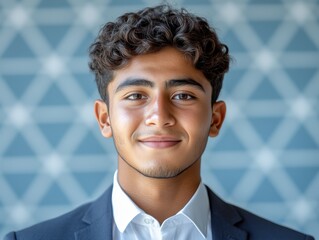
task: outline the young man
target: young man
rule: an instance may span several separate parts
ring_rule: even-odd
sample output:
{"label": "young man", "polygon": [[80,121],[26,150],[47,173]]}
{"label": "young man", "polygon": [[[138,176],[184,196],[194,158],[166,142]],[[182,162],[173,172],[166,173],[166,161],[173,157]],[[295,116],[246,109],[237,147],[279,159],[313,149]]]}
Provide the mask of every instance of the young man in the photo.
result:
{"label": "young man", "polygon": [[210,28],[205,20],[188,13],[184,10],[174,10],[167,6],[160,6],[152,8],[147,8],[135,13],[128,13],[118,18],[116,22],[107,23],[101,30],[95,42],[90,49],[90,68],[95,74],[97,84],[102,100],[95,101],[95,113],[102,135],[107,138],[112,137],[118,154],[118,169],[114,177],[114,184],[98,199],[62,216],[39,224],[24,230],[8,234],[5,239],[43,240],[58,239],[89,239],[93,240],[120,239],[210,239],[219,240],[223,239],[290,240],[314,239],[309,236],[272,223],[244,210],[224,202],[202,183],[200,173],[201,157],[209,137],[217,136],[224,120],[226,111],[225,103],[217,100],[222,85],[223,77],[229,66],[228,47],[218,41],[215,31]]}

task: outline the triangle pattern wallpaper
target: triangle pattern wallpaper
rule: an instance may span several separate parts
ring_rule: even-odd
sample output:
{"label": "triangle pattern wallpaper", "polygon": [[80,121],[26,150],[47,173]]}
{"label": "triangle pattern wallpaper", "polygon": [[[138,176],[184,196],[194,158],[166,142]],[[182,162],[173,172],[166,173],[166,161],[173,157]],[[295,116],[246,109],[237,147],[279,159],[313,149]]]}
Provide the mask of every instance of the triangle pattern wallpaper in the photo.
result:
{"label": "triangle pattern wallpaper", "polygon": [[[176,7],[184,7],[190,11],[206,18],[216,29],[220,37],[229,47],[233,59],[230,71],[226,76],[220,98],[226,101],[227,107],[226,122],[218,138],[210,139],[202,159],[202,180],[224,199],[276,222],[319,237],[319,0],[199,0],[175,0],[170,3]],[[112,140],[106,140],[101,135],[93,115],[93,104],[95,99],[99,98],[93,77],[88,68],[88,49],[103,23],[113,20],[122,13],[161,3],[160,1],[133,0],[94,0],[90,1],[66,0],[0,0],[0,238],[9,231],[23,228],[40,221],[57,216],[99,196],[112,182],[116,164],[116,153]]]}

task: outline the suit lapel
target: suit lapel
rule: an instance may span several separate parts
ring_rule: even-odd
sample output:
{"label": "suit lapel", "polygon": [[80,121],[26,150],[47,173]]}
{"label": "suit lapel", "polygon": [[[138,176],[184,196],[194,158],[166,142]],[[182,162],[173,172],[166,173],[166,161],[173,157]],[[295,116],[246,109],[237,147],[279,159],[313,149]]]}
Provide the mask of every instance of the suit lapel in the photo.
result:
{"label": "suit lapel", "polygon": [[[93,202],[91,206],[85,214],[82,220],[88,224],[87,227],[75,232],[75,240],[99,240],[112,239],[113,225],[113,214],[111,197],[112,193],[112,186],[99,198]],[[247,233],[234,225],[242,221],[242,219],[235,208],[220,199],[207,187],[211,211],[211,223],[213,238],[215,240],[247,240]]]}
{"label": "suit lapel", "polygon": [[247,239],[247,232],[234,225],[242,221],[242,219],[235,208],[228,204],[223,201],[218,197],[207,187],[207,191],[208,193],[211,211],[211,223],[213,239],[216,240],[243,240]]}
{"label": "suit lapel", "polygon": [[75,233],[75,240],[99,240],[112,239],[113,225],[113,216],[111,196],[112,194],[112,186],[107,189],[105,193],[99,198],[93,202],[91,206],[85,214],[82,220],[89,225],[88,226],[76,232]]}

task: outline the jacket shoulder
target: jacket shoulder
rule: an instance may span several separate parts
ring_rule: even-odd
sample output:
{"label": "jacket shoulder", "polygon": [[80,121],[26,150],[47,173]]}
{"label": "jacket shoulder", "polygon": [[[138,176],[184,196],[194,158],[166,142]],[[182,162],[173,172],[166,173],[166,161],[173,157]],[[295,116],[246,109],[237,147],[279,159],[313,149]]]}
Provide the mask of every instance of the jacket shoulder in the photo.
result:
{"label": "jacket shoulder", "polygon": [[257,215],[246,210],[232,205],[238,212],[242,218],[242,222],[239,222],[238,226],[248,232],[249,239],[261,239],[259,240],[266,239],[281,240],[285,239],[302,240],[314,240],[314,238],[310,236],[297,231],[279,224],[275,223]]}
{"label": "jacket shoulder", "polygon": [[73,239],[74,237],[74,232],[81,228],[85,227],[86,225],[82,220],[84,214],[87,210],[90,207],[91,203],[87,203],[69,212],[55,218],[50,219],[34,225],[19,231],[9,233],[5,236],[4,240],[16,240],[14,239],[21,240],[19,239],[28,240],[44,240]]}
{"label": "jacket shoulder", "polygon": [[[247,240],[288,240],[314,240],[314,238],[308,235],[302,233],[268,220],[253,213],[234,205],[228,203],[224,201],[220,198],[212,191],[207,187],[208,194],[211,207],[212,211],[212,229],[214,229],[214,222],[213,221],[215,216],[215,221],[219,220],[224,223],[224,229],[233,229],[228,226],[233,226],[245,232],[246,237],[247,235]],[[215,229],[217,231],[219,229]],[[228,234],[227,232],[224,234]]]}
{"label": "jacket shoulder", "polygon": [[70,239],[74,239],[76,233],[88,227],[92,222],[98,221],[104,217],[108,219],[112,219],[111,195],[112,191],[112,186],[110,186],[101,196],[94,201],[84,204],[71,211],[60,216],[37,224],[19,231],[9,233],[5,236],[4,240],[53,240]]}

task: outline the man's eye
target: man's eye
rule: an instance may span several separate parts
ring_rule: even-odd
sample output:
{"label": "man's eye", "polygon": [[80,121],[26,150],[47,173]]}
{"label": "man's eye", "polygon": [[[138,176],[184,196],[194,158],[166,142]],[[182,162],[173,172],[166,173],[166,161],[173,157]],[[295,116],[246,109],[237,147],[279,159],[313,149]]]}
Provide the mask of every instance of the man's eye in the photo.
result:
{"label": "man's eye", "polygon": [[195,98],[192,96],[192,95],[184,93],[179,93],[181,94],[177,94],[173,96],[173,99],[176,100],[190,100]]}
{"label": "man's eye", "polygon": [[131,94],[125,98],[128,100],[139,100],[147,98],[143,95],[139,93],[133,93],[135,94]]}

